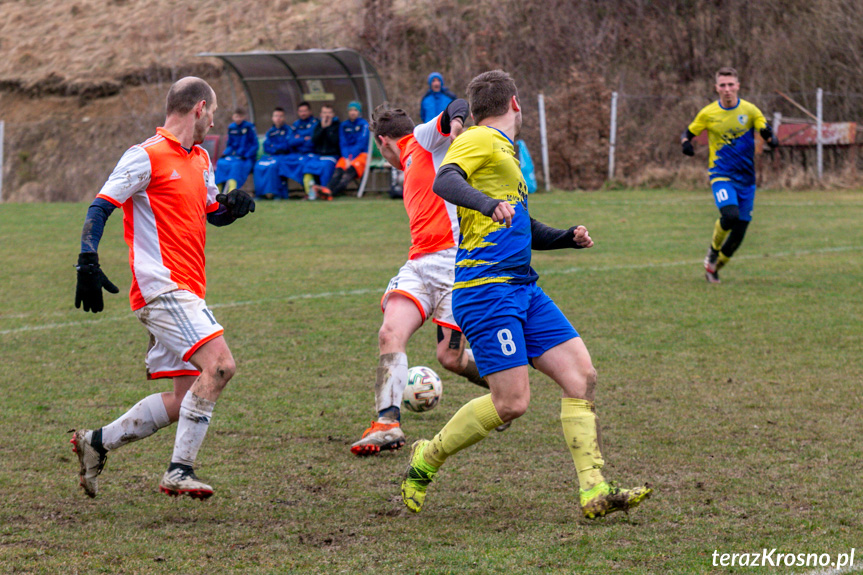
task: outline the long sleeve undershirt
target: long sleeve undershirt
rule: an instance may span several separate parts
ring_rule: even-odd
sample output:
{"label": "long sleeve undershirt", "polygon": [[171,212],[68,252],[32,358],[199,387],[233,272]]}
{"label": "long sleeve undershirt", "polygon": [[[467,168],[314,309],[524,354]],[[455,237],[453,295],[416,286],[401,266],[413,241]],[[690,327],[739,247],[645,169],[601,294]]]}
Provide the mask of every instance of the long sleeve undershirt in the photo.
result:
{"label": "long sleeve undershirt", "polygon": [[[497,206],[503,200],[494,200],[468,184],[465,172],[458,166],[454,164],[446,164],[438,173],[433,186],[433,191],[442,198],[455,205],[478,211],[490,218]],[[575,243],[573,233],[576,226],[563,230],[551,227],[531,217],[532,250],[550,250],[571,248],[582,249]]]}
{"label": "long sleeve undershirt", "polygon": [[[97,253],[107,220],[116,207],[110,202],[101,198],[96,198],[88,209],[81,237],[81,253]],[[236,220],[228,211],[225,206],[220,205],[218,210],[207,214],[207,221],[212,225],[219,227],[231,224]]]}

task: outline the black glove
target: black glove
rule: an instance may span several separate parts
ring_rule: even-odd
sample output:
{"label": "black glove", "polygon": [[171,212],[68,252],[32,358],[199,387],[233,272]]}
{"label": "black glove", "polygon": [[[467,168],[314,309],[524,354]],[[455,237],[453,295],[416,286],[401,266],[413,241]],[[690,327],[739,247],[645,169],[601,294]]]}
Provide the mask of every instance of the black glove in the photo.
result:
{"label": "black glove", "polygon": [[682,143],[682,153],[687,156],[694,156],[695,152],[691,140],[684,140]]}
{"label": "black glove", "polygon": [[245,216],[250,212],[255,212],[255,202],[249,194],[240,189],[236,189],[226,194],[217,194],[216,201],[226,207],[231,216],[235,218],[241,218]]}
{"label": "black glove", "polygon": [[81,253],[78,258],[77,273],[77,283],[75,299],[75,307],[80,309],[82,302],[84,311],[100,312],[104,309],[102,289],[114,294],[119,293],[119,288],[112,283],[100,269],[97,253]]}
{"label": "black glove", "polygon": [[769,144],[773,148],[779,147],[778,137],[774,135],[771,127],[768,125],[760,130],[760,134],[763,140]]}

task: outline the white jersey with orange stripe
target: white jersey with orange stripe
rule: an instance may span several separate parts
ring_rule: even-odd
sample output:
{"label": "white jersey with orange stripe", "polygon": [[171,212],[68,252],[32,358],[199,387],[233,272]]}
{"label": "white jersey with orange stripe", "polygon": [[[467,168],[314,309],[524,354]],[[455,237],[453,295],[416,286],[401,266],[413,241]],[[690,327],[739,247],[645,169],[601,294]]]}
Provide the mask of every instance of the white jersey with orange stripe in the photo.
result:
{"label": "white jersey with orange stripe", "polygon": [[[416,126],[413,133],[417,143],[431,154],[435,175],[450,146],[451,141],[450,134],[443,133],[441,126],[442,113],[430,121]],[[457,207],[449,202],[443,201],[451,223],[454,244],[458,245],[460,231],[457,216]]]}

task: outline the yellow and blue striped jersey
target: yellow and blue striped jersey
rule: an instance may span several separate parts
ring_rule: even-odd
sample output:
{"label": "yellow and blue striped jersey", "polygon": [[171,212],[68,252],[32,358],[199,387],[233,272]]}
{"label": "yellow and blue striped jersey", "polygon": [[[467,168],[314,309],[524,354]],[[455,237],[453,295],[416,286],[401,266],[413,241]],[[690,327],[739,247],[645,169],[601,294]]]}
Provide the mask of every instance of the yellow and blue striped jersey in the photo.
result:
{"label": "yellow and blue striped jersey", "polygon": [[709,151],[709,173],[711,183],[718,181],[729,181],[745,186],[755,185],[754,153],[755,149],[754,130],[764,128],[767,124],[762,112],[753,104],[739,98],[737,105],[731,108],[723,108],[719,101],[714,102],[701,110],[687,129],[695,136],[708,129]]}
{"label": "yellow and blue striped jersey", "polygon": [[457,251],[454,289],[463,288],[492,283],[530,283],[539,277],[531,268],[531,224],[527,206],[528,191],[515,152],[514,143],[502,132],[489,126],[475,126],[468,129],[453,142],[441,165],[455,164],[465,172],[469,185],[494,199],[506,201],[516,209],[510,229],[475,210],[458,207],[457,212],[460,228],[459,247]]}

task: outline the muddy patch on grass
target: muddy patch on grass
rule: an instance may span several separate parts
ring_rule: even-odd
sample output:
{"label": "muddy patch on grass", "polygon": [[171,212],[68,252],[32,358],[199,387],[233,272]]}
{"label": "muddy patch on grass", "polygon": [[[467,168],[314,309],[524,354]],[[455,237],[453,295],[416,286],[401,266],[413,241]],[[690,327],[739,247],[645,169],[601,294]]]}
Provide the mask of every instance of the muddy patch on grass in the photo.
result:
{"label": "muddy patch on grass", "polygon": [[297,535],[297,539],[300,544],[321,548],[328,548],[337,549],[343,546],[353,544],[356,539],[356,532],[340,528],[339,530],[327,533],[301,533]]}

